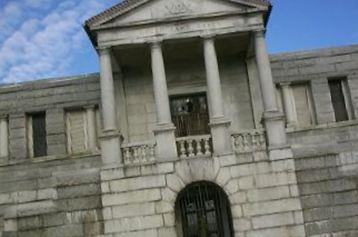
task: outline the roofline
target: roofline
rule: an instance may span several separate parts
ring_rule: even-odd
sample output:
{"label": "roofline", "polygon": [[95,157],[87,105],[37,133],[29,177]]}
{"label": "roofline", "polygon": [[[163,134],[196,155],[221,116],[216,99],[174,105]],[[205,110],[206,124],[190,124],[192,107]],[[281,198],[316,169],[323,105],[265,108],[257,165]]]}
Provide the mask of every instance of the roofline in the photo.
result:
{"label": "roofline", "polygon": [[71,76],[60,77],[48,78],[41,78],[43,79],[25,81],[12,83],[1,83],[0,86],[0,91],[7,90],[24,90],[22,89],[29,87],[31,90],[31,86],[42,85],[42,87],[49,87],[64,83],[64,84],[68,83],[79,82],[82,80],[91,80],[91,79],[95,80],[99,79],[100,76],[98,72],[93,72],[95,73],[82,74]]}

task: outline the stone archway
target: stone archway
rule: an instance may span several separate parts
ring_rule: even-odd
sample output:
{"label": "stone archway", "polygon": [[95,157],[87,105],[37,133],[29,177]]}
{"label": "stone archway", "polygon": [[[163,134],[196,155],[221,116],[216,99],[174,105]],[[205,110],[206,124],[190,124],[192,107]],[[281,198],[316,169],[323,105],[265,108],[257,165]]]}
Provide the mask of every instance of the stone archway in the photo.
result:
{"label": "stone archway", "polygon": [[177,226],[178,237],[232,237],[233,233],[232,216],[228,197],[222,188],[211,182],[201,181],[199,182],[195,182],[189,185],[180,192],[177,198],[175,206]]}

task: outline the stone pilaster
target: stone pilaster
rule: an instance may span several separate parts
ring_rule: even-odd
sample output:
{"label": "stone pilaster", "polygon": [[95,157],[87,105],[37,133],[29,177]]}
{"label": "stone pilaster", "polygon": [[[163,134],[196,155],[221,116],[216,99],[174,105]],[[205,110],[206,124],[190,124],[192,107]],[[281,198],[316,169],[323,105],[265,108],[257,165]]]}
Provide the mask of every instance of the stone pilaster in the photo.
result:
{"label": "stone pilaster", "polygon": [[280,113],[278,109],[273,80],[272,73],[263,30],[253,32],[254,33],[255,51],[262,93],[264,105],[264,121],[268,139],[269,151],[270,159],[279,159],[283,158],[292,157],[292,152],[287,143],[287,139],[285,129],[284,119],[284,115]]}
{"label": "stone pilaster", "polygon": [[285,111],[287,127],[294,127],[296,126],[298,122],[297,120],[297,116],[296,112],[295,103],[291,86],[290,85],[292,84],[288,83],[280,83],[281,89],[282,89],[283,101],[284,111]]}
{"label": "stone pilaster", "polygon": [[100,62],[100,72],[101,80],[100,78],[101,92],[102,113],[103,119],[103,129],[101,139],[102,160],[104,164],[118,163],[116,162],[122,163],[122,157],[120,145],[120,134],[117,125],[115,99],[113,78],[113,74],[111,60],[111,52],[109,48],[99,48]]}
{"label": "stone pilaster", "polygon": [[210,124],[213,142],[214,153],[219,155],[231,153],[232,149],[230,140],[229,127],[231,122],[225,117],[223,101],[222,92],[219,69],[217,57],[215,46],[214,38],[210,37],[204,37],[204,55],[206,71],[206,75],[208,92],[208,98],[210,114]]}
{"label": "stone pilaster", "polygon": [[97,141],[96,124],[96,120],[95,107],[93,104],[92,106],[88,106],[84,109],[86,109],[87,119],[87,125],[88,143],[88,149],[92,152],[93,152],[97,150]]}
{"label": "stone pilaster", "polygon": [[173,159],[178,157],[175,138],[175,127],[172,122],[170,108],[166,77],[164,61],[160,42],[155,42],[151,44],[151,60],[153,79],[154,94],[156,106],[157,116],[157,125],[154,131],[156,142],[157,143],[156,150],[156,155],[159,160]]}

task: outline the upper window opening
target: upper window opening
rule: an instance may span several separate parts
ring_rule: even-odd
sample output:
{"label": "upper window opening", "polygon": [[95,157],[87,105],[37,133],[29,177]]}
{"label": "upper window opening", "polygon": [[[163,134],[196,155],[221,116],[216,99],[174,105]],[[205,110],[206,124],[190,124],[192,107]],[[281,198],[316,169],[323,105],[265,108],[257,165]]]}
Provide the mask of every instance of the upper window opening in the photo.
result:
{"label": "upper window opening", "polygon": [[351,108],[350,97],[348,89],[348,86],[346,78],[335,78],[337,79],[332,79],[328,81],[332,104],[334,110],[335,118],[336,122],[345,121],[352,119],[353,115]]}
{"label": "upper window opening", "polygon": [[44,112],[38,112],[40,113],[35,113],[29,114],[28,119],[28,145],[30,156],[31,157],[40,157],[47,156],[47,142],[46,121],[46,113]]}
{"label": "upper window opening", "polygon": [[182,137],[195,135],[210,134],[209,123],[209,118],[207,102],[206,93],[199,93],[201,94],[196,94],[181,96],[174,96],[170,98],[170,103],[172,118],[172,120],[177,129],[176,128],[177,137]]}

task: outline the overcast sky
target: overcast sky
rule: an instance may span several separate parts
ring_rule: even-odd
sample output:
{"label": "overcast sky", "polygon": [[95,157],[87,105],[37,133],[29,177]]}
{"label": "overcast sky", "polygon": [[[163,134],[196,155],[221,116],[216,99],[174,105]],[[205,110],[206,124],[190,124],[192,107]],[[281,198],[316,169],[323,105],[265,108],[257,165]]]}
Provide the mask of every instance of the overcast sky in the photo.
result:
{"label": "overcast sky", "polygon": [[[91,16],[119,2],[119,0],[0,0],[0,82],[15,82],[45,78],[73,75],[94,72],[98,72],[98,60],[95,52],[82,28],[82,23]],[[270,53],[352,44],[358,43],[358,0],[271,0],[274,6],[269,25],[267,37]]]}

